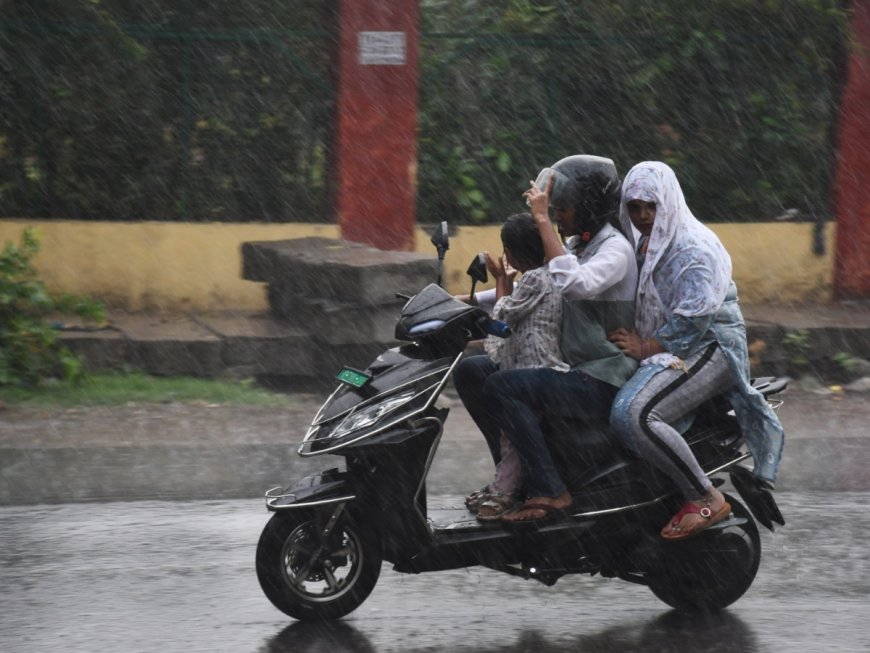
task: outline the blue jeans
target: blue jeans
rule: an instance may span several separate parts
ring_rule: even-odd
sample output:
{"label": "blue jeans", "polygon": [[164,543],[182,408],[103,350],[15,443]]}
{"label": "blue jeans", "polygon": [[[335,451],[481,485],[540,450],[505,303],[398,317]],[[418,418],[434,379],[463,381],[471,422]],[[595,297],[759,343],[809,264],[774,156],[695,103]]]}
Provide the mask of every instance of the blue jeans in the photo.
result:
{"label": "blue jeans", "polygon": [[523,467],[526,495],[532,497],[538,496],[555,497],[567,489],[559,475],[546,440],[538,415],[556,416],[588,423],[607,423],[612,401],[618,389],[610,384],[595,379],[580,371],[560,372],[547,368],[534,368],[501,370],[486,356],[470,356],[461,361],[454,372],[453,381],[461,400],[485,438],[494,462],[500,461],[499,438],[503,431],[518,452]]}

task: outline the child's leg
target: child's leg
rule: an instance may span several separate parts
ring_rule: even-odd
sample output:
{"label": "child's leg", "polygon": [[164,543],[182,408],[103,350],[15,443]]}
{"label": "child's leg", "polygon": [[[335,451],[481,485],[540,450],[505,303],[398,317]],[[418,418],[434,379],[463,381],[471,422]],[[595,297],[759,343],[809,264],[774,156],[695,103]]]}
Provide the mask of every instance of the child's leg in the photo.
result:
{"label": "child's leg", "polygon": [[505,435],[502,434],[500,438],[500,449],[501,457],[500,461],[496,466],[495,479],[491,485],[493,491],[501,493],[512,497],[520,487],[522,480],[522,473],[520,460],[517,452]]}
{"label": "child's leg", "polygon": [[516,503],[515,495],[521,483],[522,476],[521,463],[517,452],[504,434],[499,441],[501,458],[496,467],[495,479],[490,485],[492,492],[479,506],[477,518],[482,521],[494,521],[499,519],[507,512],[513,509]]}

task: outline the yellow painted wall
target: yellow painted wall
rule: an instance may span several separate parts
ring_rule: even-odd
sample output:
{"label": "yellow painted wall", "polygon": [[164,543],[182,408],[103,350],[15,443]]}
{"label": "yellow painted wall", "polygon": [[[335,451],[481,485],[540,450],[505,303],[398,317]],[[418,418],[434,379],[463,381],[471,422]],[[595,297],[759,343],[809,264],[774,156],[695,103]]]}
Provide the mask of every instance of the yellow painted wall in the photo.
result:
{"label": "yellow painted wall", "polygon": [[[19,240],[23,228],[34,227],[42,245],[35,264],[49,291],[94,295],[112,307],[136,311],[266,310],[265,284],[242,280],[240,246],[245,241],[277,240],[315,236],[338,238],[336,225],[284,224],[206,224],[141,222],[131,223],[2,219],[0,223],[0,243]],[[744,303],[824,302],[830,300],[833,269],[834,224],[826,226],[826,255],[817,258],[812,252],[812,224],[760,223],[712,225],[733,258],[735,279]],[[445,259],[445,283],[452,292],[467,292],[469,286],[465,272],[474,254],[485,249],[500,253],[499,227],[457,227]],[[435,255],[428,233],[418,229],[416,250]]]}
{"label": "yellow painted wall", "polygon": [[745,303],[825,303],[832,300],[836,228],[834,222],[828,222],[824,232],[825,253],[820,257],[812,252],[813,225],[809,223],[783,223],[717,224],[709,225],[718,235],[732,258],[733,274],[741,300]]}

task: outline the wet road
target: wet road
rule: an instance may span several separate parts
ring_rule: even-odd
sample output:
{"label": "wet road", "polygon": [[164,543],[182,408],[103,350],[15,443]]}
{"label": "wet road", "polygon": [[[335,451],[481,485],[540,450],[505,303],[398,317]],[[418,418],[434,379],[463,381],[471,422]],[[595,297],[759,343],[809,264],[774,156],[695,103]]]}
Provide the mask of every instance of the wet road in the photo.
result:
{"label": "wet road", "polygon": [[[150,408],[146,432],[175,446],[168,454],[157,440],[139,449],[105,446],[126,433],[139,433],[141,416],[115,411],[101,423],[92,413],[79,418],[83,425],[104,424],[104,429],[75,430],[75,414],[26,415],[17,427],[9,418],[1,425],[0,477],[6,497],[24,496],[31,505],[0,505],[0,650],[4,653],[191,653],[200,651],[242,653],[414,651],[418,652],[719,651],[747,652],[870,651],[870,559],[865,542],[870,528],[870,396],[828,397],[792,392],[780,412],[788,437],[776,498],[788,523],[774,534],[761,531],[763,554],[758,578],[745,596],[715,619],[697,621],[679,617],[644,588],[620,581],[580,576],[563,578],[552,588],[480,568],[409,576],[396,573],[387,564],[370,599],[348,617],[327,627],[298,624],[273,608],[259,589],[253,565],[258,536],[269,515],[259,498],[200,501],[120,501],[45,505],[63,496],[145,498],[202,497],[218,488],[242,497],[333,463],[288,457],[287,433],[294,416],[229,412],[169,406],[160,420]],[[430,476],[432,494],[457,494],[488,481],[491,473],[483,442],[462,410],[455,410]]]}
{"label": "wet road", "polygon": [[277,652],[496,651],[676,651],[794,652],[870,650],[870,560],[863,539],[870,530],[870,492],[780,492],[777,497],[789,524],[774,534],[762,531],[763,559],[755,584],[743,598],[716,618],[701,620],[679,617],[644,588],[615,580],[578,576],[561,579],[554,588],[476,568],[411,576],[399,574],[386,565],[373,594],[356,612],[329,627],[297,624],[274,609],[259,590],[253,567],[255,544],[268,515],[260,500],[200,502],[129,502],[0,508],[0,650],[8,653],[53,652]]}

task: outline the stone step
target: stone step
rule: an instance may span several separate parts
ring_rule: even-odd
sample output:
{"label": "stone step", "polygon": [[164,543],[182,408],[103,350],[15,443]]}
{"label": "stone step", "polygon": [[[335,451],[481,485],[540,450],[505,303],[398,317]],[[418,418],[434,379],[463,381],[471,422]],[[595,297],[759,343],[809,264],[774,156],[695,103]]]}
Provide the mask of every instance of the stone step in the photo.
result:
{"label": "stone step", "polygon": [[[110,313],[108,329],[89,329],[67,328],[60,331],[59,338],[70,350],[82,357],[88,370],[105,371],[129,368],[160,376],[229,377],[282,377],[304,379],[322,374],[324,359],[333,368],[332,356],[323,356],[307,331],[264,313],[229,312],[220,314],[182,315]],[[355,356],[359,364],[365,364],[369,359],[370,347]]]}
{"label": "stone step", "polygon": [[[430,254],[379,250],[362,244],[341,240],[314,237],[291,240],[248,242],[242,244],[243,278],[247,280],[265,282],[294,298],[327,299],[351,304],[369,306],[396,303],[396,293],[414,294],[426,285],[437,281],[438,261]],[[292,304],[293,299],[285,300]]]}

